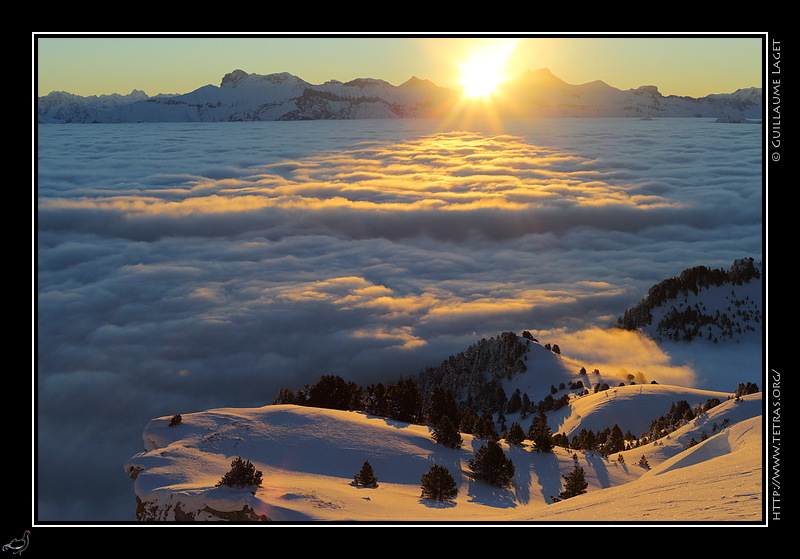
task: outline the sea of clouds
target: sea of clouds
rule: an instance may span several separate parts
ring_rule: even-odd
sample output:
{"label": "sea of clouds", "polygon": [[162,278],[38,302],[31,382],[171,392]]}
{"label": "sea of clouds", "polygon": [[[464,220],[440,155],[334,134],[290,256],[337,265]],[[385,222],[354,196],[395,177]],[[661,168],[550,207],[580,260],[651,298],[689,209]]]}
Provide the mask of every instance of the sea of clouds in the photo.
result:
{"label": "sea of clouds", "polygon": [[420,120],[81,125],[41,125],[37,129],[36,321],[37,519],[44,521],[132,520],[135,507],[132,484],[121,468],[125,460],[141,449],[141,428],[153,417],[226,406],[259,406],[271,403],[279,388],[298,388],[324,374],[336,374],[363,384],[412,375],[481,339],[505,331],[534,330],[576,357],[600,354],[605,363],[639,351],[635,367],[649,366],[669,380],[704,378],[648,341],[617,340],[606,329],[654,283],[695,265],[728,268],[736,257],[762,258],[763,201],[761,127],[747,124],[719,124],[703,119],[544,119],[456,126]]}

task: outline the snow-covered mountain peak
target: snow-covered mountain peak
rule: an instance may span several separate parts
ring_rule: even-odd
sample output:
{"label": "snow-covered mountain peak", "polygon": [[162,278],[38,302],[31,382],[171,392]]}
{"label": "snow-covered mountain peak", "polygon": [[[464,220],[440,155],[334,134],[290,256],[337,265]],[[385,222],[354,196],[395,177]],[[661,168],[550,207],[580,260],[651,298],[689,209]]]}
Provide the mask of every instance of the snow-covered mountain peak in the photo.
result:
{"label": "snow-covered mountain peak", "polygon": [[225,75],[221,81],[220,87],[225,87],[234,88],[244,84],[252,85],[267,84],[277,85],[284,84],[288,84],[292,86],[309,85],[304,81],[291,73],[285,72],[272,73],[264,75],[248,73],[240,69],[238,69]]}
{"label": "snow-covered mountain peak", "polygon": [[566,85],[566,83],[555,75],[550,68],[541,68],[536,70],[530,70],[523,75],[521,79],[529,83],[536,83],[540,85]]}
{"label": "snow-covered mountain peak", "polygon": [[663,97],[659,91],[658,87],[653,85],[643,85],[633,90],[637,93],[644,94],[648,94],[659,97]]}
{"label": "snow-covered mountain peak", "polygon": [[220,87],[234,87],[242,80],[248,77],[249,75],[248,73],[240,69],[237,69],[225,75],[221,80]]}
{"label": "snow-covered mountain peak", "polygon": [[401,84],[400,87],[411,88],[415,87],[419,87],[436,88],[437,86],[431,81],[427,79],[422,79],[415,76],[413,76]]}

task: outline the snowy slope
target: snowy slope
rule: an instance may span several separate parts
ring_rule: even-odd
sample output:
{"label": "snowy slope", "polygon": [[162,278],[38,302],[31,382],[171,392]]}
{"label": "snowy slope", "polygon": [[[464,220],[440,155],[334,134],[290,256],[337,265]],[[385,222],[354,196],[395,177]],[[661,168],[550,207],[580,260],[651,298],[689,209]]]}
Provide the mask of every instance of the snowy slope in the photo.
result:
{"label": "snowy slope", "polygon": [[550,422],[551,430],[571,436],[582,428],[598,431],[617,424],[624,432],[629,431],[637,437],[648,429],[652,420],[668,411],[673,401],[686,400],[692,408],[713,398],[723,401],[730,397],[729,393],[657,384],[636,384],[616,387],[575,399],[568,408],[558,410],[551,415]]}
{"label": "snowy slope", "polygon": [[[450,449],[434,443],[427,427],[393,421],[360,413],[285,405],[246,409],[219,409],[183,415],[181,424],[171,428],[169,415],[151,420],[143,433],[145,449],[125,463],[125,470],[135,476],[134,491],[153,520],[175,520],[176,509],[199,520],[219,519],[203,510],[236,511],[248,506],[257,514],[276,522],[332,521],[440,523],[457,521],[514,522],[577,520],[606,522],[640,520],[667,521],[701,521],[759,520],[761,513],[761,394],[752,394],[739,401],[728,400],[659,441],[622,452],[624,463],[592,452],[577,452],[578,462],[586,471],[588,493],[552,504],[550,497],[562,491],[562,476],[573,468],[573,451],[557,447],[553,453],[534,452],[527,442],[521,447],[502,446],[515,465],[516,472],[511,487],[499,489],[471,479],[467,462],[485,442],[464,434],[462,449]],[[452,503],[434,503],[420,498],[420,478],[434,464],[445,466],[458,482],[459,494]],[[237,455],[249,460],[263,473],[263,484],[253,493],[248,490],[214,487]],[[350,483],[365,460],[373,466],[379,485],[375,488],[359,488]],[[579,415],[590,419],[604,413],[607,403],[599,398],[583,398]],[[686,443],[714,424],[726,425],[705,441],[686,449]],[[627,405],[624,398],[613,398],[623,409],[618,413],[638,416],[642,412]],[[652,469],[637,464],[644,455]]]}
{"label": "snowy slope", "polygon": [[[647,296],[633,308],[627,310],[619,323],[621,327],[638,330],[655,340],[689,341],[694,340],[705,340],[714,344],[733,341],[737,343],[760,340],[763,332],[763,265],[750,259],[735,261],[730,270],[713,270],[703,267],[685,270],[680,276],[668,279],[652,287]],[[727,274],[731,275],[723,280],[708,278]]]}
{"label": "snowy slope", "polygon": [[[552,504],[541,511],[537,519],[544,522],[593,521],[675,523],[686,524],[700,522],[759,522],[763,520],[762,448],[761,439],[763,428],[761,415],[737,423],[725,431],[665,461],[629,484],[609,488],[602,491],[590,491],[583,495]],[[632,451],[627,451],[634,459],[638,454]]]}
{"label": "snowy slope", "polygon": [[[750,282],[739,285],[710,286],[695,293],[688,292],[681,298],[652,310],[653,322],[642,330],[655,339],[681,339],[688,335],[709,340],[715,343],[721,340],[733,340],[746,341],[761,338],[762,332],[763,316],[761,312],[763,284],[761,279],[755,279]],[[684,313],[691,308],[701,317],[708,317],[706,323],[702,323],[697,334],[688,333],[686,326],[670,326],[670,313]]]}

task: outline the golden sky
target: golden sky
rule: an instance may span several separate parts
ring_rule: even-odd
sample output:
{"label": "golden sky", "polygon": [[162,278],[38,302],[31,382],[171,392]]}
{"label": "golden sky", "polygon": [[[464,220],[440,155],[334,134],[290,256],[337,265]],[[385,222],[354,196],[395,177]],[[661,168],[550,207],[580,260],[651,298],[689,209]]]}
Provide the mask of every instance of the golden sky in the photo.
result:
{"label": "golden sky", "polygon": [[413,76],[447,87],[462,88],[461,73],[468,60],[482,59],[482,78],[498,73],[498,78],[514,77],[528,70],[547,68],[567,83],[578,84],[601,80],[620,90],[655,84],[664,95],[685,95],[696,97],[761,85],[764,34],[683,36],[594,35],[576,36],[551,35],[546,37],[485,35],[473,36],[364,35],[288,36],[259,35],[255,36],[206,35],[198,37],[184,34],[104,36],[34,34],[37,96],[54,91],[68,91],[79,95],[126,94],[137,88],[152,96],[161,93],[185,93],[208,84],[218,85],[223,75],[237,68],[256,75],[287,71],[315,85],[333,79],[346,81],[357,78],[381,78],[397,86]]}

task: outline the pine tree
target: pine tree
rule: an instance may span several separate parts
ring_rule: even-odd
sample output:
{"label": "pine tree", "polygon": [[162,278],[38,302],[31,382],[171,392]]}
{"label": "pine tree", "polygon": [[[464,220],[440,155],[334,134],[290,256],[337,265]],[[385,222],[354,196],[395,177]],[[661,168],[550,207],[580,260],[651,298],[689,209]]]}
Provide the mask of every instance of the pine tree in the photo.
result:
{"label": "pine tree", "polygon": [[466,412],[461,414],[458,425],[458,430],[465,433],[476,434],[476,425],[478,422],[478,417],[472,412]]}
{"label": "pine tree", "polygon": [[474,458],[469,460],[468,464],[475,477],[495,486],[502,487],[508,485],[513,477],[515,470],[512,460],[506,457],[499,443],[495,441],[489,441],[486,445],[480,448],[476,453]]}
{"label": "pine tree", "polygon": [[584,450],[597,450],[597,437],[595,433],[590,429],[582,429],[580,433],[581,437],[580,438],[581,444],[580,448]]}
{"label": "pine tree", "polygon": [[529,430],[528,437],[534,444],[535,448],[538,452],[551,452],[555,444],[553,438],[552,433],[544,413],[540,413],[533,421]]}
{"label": "pine tree", "polygon": [[434,465],[421,477],[421,497],[439,501],[452,500],[457,496],[458,490],[457,485],[455,480],[448,470],[444,466]]}
{"label": "pine tree", "polygon": [[476,421],[472,431],[474,435],[479,438],[495,441],[499,440],[499,436],[496,430],[490,414],[482,414]]}
{"label": "pine tree", "polygon": [[436,443],[452,448],[460,448],[462,444],[462,438],[458,430],[448,416],[444,416],[434,428],[432,436]]}
{"label": "pine tree", "polygon": [[260,486],[262,482],[262,472],[255,469],[254,465],[248,460],[243,460],[240,456],[232,461],[230,470],[225,473],[216,486],[244,487],[251,486]]}
{"label": "pine tree", "polygon": [[603,454],[608,455],[624,450],[625,445],[624,436],[619,426],[616,423],[610,431],[603,448]]}
{"label": "pine tree", "polygon": [[372,467],[368,461],[365,461],[362,466],[360,471],[355,475],[353,481],[354,485],[365,487],[371,487],[373,488],[378,486],[377,480]]}
{"label": "pine tree", "polygon": [[359,399],[360,391],[360,387],[352,381],[347,381],[336,375],[323,375],[318,381],[306,389],[305,403],[303,404],[308,406],[342,410],[349,410],[354,408],[354,401]]}
{"label": "pine tree", "polygon": [[364,411],[370,414],[385,417],[388,415],[387,395],[386,397],[387,388],[382,383],[378,382],[378,383],[369,385],[365,390],[364,401]]}
{"label": "pine tree", "polygon": [[388,386],[386,394],[387,400],[387,416],[393,419],[405,422],[413,422],[421,417],[422,409],[422,405],[421,396],[416,381],[412,378],[402,378],[395,383]]}
{"label": "pine tree", "polygon": [[529,397],[527,393],[523,393],[522,398],[522,403],[520,412],[522,418],[527,417],[527,414],[533,411],[531,402]]}
{"label": "pine tree", "polygon": [[273,404],[293,404],[297,403],[297,398],[295,394],[292,390],[285,388],[281,388],[277,396],[273,399]]}
{"label": "pine tree", "polygon": [[457,421],[459,417],[458,405],[452,392],[441,387],[435,386],[426,409],[425,415],[428,422],[433,425],[438,424],[443,417],[447,416],[453,421]]}
{"label": "pine tree", "polygon": [[498,413],[497,420],[498,425],[499,423],[500,431],[504,433],[507,429],[506,425],[506,421],[504,413],[500,410]]}
{"label": "pine tree", "polygon": [[522,407],[522,395],[518,387],[511,396],[508,401],[506,411],[509,413],[516,413],[520,411]]}
{"label": "pine tree", "polygon": [[576,460],[573,470],[569,473],[562,476],[565,482],[564,488],[557,498],[560,500],[569,498],[585,493],[588,487],[588,484],[585,480],[585,476],[583,468],[578,465]]}
{"label": "pine tree", "polygon": [[507,434],[506,432],[505,438],[510,444],[519,445],[525,440],[525,434],[518,422],[513,422],[510,429]]}

